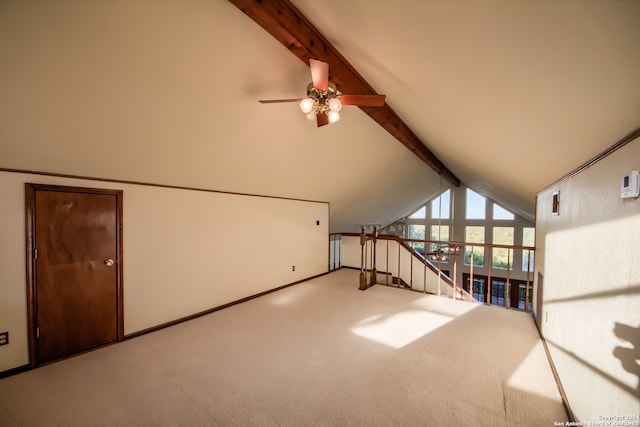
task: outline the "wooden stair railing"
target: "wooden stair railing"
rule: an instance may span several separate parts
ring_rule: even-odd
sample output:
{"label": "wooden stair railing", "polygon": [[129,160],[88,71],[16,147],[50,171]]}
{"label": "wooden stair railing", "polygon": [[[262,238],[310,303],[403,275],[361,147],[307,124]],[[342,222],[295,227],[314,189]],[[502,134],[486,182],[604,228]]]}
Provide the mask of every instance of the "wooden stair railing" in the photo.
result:
{"label": "wooden stair railing", "polygon": [[[378,273],[376,266],[377,255],[376,244],[378,240],[392,240],[397,242],[400,247],[407,251],[412,258],[411,264],[413,267],[413,259],[416,259],[438,276],[439,281],[438,286],[438,295],[440,295],[440,281],[444,283],[452,289],[452,297],[455,299],[465,299],[471,301],[473,300],[472,295],[459,286],[446,274],[413,248],[408,242],[418,242],[425,243],[425,241],[412,239],[402,239],[396,236],[386,235],[379,236],[375,225],[371,234],[366,233],[364,227],[361,228],[360,236],[361,254],[361,268],[359,284],[359,290],[365,290],[379,282],[377,277]],[[413,289],[412,283],[408,283],[400,277],[400,271],[398,271],[398,276],[392,277],[392,282],[403,288]],[[366,250],[370,241],[371,251]],[[369,277],[367,281],[367,272],[369,272]],[[370,261],[370,268],[367,267]],[[385,273],[387,277],[390,275]]]}

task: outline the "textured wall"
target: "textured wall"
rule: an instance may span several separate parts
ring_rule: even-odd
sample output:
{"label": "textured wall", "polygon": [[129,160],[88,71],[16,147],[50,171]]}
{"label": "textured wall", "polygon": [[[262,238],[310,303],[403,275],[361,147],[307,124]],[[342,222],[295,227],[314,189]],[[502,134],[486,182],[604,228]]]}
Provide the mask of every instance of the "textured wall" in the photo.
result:
{"label": "textured wall", "polygon": [[[536,243],[536,271],[543,274],[543,307],[537,315],[571,407],[578,419],[584,421],[598,421],[600,416],[619,416],[640,413],[639,359],[640,351],[640,199],[621,200],[620,185],[623,174],[640,168],[640,139],[637,139],[577,175],[540,193],[537,200]],[[552,215],[552,198],[555,191],[559,191],[559,215]]]}

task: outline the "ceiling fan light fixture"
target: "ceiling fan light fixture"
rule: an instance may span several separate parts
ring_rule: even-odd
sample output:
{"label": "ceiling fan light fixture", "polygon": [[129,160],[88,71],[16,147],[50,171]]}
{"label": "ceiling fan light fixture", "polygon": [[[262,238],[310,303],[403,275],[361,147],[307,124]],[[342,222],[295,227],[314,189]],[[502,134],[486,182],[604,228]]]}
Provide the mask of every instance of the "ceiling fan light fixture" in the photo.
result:
{"label": "ceiling fan light fixture", "polygon": [[304,98],[300,103],[300,108],[305,114],[309,113],[313,110],[315,101],[311,98]]}
{"label": "ceiling fan light fixture", "polygon": [[310,58],[309,63],[311,69],[312,81],[307,86],[306,97],[302,99],[260,100],[261,103],[298,102],[301,110],[305,115],[307,120],[312,121],[315,119],[318,127],[324,126],[330,123],[334,123],[340,120],[340,112],[343,105],[351,105],[373,107],[380,107],[385,105],[385,95],[373,95],[369,94],[357,95],[342,94],[337,88],[335,84],[328,81],[329,72],[328,67],[328,63]]}

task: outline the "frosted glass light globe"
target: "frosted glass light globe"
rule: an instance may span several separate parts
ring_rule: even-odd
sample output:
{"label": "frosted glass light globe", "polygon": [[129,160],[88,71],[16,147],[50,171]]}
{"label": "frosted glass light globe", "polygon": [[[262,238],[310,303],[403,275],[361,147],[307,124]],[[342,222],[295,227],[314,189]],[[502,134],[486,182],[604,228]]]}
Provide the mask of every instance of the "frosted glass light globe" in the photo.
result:
{"label": "frosted glass light globe", "polygon": [[300,108],[305,114],[311,112],[313,108],[314,104],[314,100],[310,98],[304,98],[300,103]]}
{"label": "frosted glass light globe", "polygon": [[338,112],[341,110],[342,106],[342,104],[339,98],[330,98],[328,102],[329,106],[329,110],[332,111]]}
{"label": "frosted glass light globe", "polygon": [[328,114],[328,119],[329,123],[334,123],[340,120],[340,115],[338,112],[334,111],[329,111]]}

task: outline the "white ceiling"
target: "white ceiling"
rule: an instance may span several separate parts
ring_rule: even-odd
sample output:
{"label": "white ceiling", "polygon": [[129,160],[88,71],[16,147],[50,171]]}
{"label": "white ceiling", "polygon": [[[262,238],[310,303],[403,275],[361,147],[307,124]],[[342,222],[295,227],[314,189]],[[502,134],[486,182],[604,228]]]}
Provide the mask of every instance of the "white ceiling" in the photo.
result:
{"label": "white ceiling", "polygon": [[[25,169],[316,200],[331,202],[331,231],[353,231],[359,223],[390,223],[436,194],[443,185],[436,174],[356,107],[344,107],[342,121],[319,129],[306,123],[296,104],[261,105],[257,99],[301,97],[310,78],[307,66],[233,5],[223,0],[150,0],[94,2],[79,0],[37,1],[0,1],[0,167]],[[301,10],[388,102],[411,128],[462,182],[526,217],[533,218],[536,193],[640,126],[640,2],[636,0],[451,1],[431,0],[293,0]]]}

